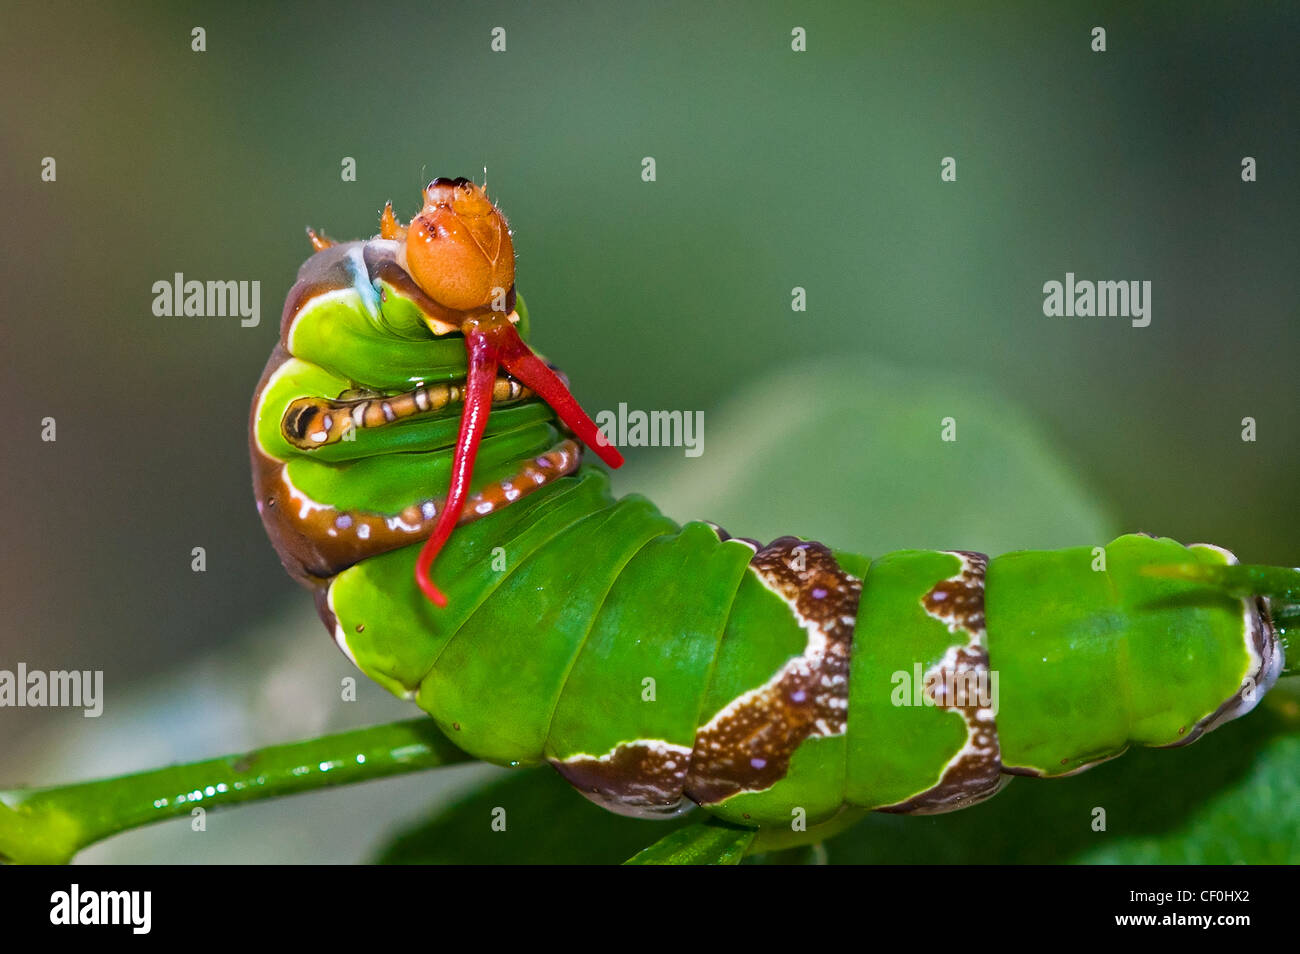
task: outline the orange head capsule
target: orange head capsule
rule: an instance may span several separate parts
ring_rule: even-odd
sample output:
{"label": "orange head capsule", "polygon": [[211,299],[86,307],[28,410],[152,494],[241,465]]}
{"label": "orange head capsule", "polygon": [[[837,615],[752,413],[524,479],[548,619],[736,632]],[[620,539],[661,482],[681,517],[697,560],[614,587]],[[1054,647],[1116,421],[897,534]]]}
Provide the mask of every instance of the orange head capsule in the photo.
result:
{"label": "orange head capsule", "polygon": [[479,186],[469,180],[438,178],[424,190],[425,205],[408,226],[406,237],[407,270],[422,290],[438,303],[454,311],[469,312],[490,310],[494,297],[511,290],[514,284],[514,250],[507,222]]}

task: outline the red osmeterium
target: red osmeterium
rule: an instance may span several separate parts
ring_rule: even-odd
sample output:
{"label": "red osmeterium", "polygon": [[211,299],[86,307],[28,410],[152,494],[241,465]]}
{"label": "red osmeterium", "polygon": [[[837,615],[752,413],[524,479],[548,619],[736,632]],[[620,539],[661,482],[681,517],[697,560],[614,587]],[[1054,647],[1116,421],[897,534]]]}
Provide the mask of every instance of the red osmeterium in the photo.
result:
{"label": "red osmeterium", "polygon": [[422,549],[415,566],[416,582],[427,597],[440,608],[447,606],[446,597],[432,581],[429,571],[434,560],[459,522],[470,487],[476,454],[489,417],[492,393],[499,365],[545,400],[562,420],[584,444],[593,449],[608,466],[616,468],[623,464],[623,457],[604,437],[558,376],[528,348],[507,318],[498,313],[468,318],[462,328],[466,341],[468,371],[461,425],[455,450],[448,493],[434,529]]}

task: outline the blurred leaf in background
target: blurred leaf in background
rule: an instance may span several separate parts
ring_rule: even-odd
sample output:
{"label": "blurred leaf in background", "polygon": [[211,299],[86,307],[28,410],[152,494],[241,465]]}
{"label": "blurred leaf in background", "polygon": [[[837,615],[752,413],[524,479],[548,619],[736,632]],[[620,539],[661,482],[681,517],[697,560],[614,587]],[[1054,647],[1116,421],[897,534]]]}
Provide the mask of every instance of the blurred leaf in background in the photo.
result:
{"label": "blurred leaf in background", "polygon": [[376,862],[392,864],[618,864],[687,821],[685,816],[663,824],[610,813],[585,799],[549,767],[518,770],[433,813],[429,819],[403,831],[377,853]]}
{"label": "blurred leaf in background", "polygon": [[797,534],[869,556],[903,548],[972,549],[995,554],[1011,550],[1103,543],[1121,531],[1103,496],[1091,490],[1028,414],[976,379],[920,367],[896,367],[865,354],[847,354],[776,367],[742,387],[717,408],[704,412],[702,454],[692,459],[678,449],[656,449],[648,461],[645,453],[618,477],[618,490],[644,493],[676,520],[709,519],[735,534],[768,540],[786,534]]}

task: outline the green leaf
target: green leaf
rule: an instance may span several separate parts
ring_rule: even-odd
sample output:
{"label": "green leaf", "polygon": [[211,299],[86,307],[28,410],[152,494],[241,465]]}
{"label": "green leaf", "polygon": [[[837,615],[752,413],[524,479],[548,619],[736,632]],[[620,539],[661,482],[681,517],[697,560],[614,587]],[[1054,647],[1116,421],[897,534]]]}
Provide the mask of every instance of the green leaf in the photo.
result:
{"label": "green leaf", "polygon": [[[676,520],[708,519],[737,535],[767,540],[793,533],[870,556],[905,548],[965,548],[996,554],[1010,550],[1104,543],[1122,530],[1099,494],[1091,490],[1061,448],[1051,445],[1029,415],[986,386],[931,369],[900,369],[860,355],[809,362],[764,376],[717,408],[704,411],[704,439],[700,456],[688,459],[679,448],[642,449],[613,482],[615,493],[642,492]],[[953,418],[956,440],[941,440],[944,418]]]}
{"label": "green leaf", "polygon": [[673,832],[628,860],[626,865],[734,865],[740,863],[755,835],[755,831],[727,825],[716,821],[706,821]]}
{"label": "green leaf", "polygon": [[[1300,739],[1286,690],[1281,691],[1282,705],[1261,705],[1261,710],[1218,729],[1192,745],[1170,749],[1136,749],[1077,776],[1047,780],[1017,778],[993,800],[947,815],[914,817],[872,814],[848,832],[826,844],[830,863],[864,864],[1036,864],[1069,863],[1179,864],[1300,863],[1300,745]],[[1105,831],[1096,830],[1097,809],[1104,810]]]}
{"label": "green leaf", "polygon": [[665,821],[635,819],[610,813],[585,799],[549,767],[508,770],[502,778],[443,808],[435,809],[428,819],[400,833],[378,852],[377,862],[391,864],[617,864],[666,833],[687,823],[685,816]]}

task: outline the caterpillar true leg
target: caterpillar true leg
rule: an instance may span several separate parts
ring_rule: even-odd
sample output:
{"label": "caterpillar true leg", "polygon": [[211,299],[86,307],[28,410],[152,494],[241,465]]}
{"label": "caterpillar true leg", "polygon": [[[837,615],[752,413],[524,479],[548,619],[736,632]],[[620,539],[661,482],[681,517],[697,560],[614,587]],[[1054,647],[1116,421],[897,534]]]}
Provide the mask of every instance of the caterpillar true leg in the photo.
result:
{"label": "caterpillar true leg", "polygon": [[[287,441],[300,448],[309,449],[343,441],[353,430],[378,428],[425,414],[433,414],[465,400],[464,382],[442,382],[389,396],[379,395],[333,399],[305,397],[294,400],[286,410],[282,424],[282,431]],[[491,401],[495,406],[531,398],[534,393],[509,377],[497,376],[492,388]]]}

